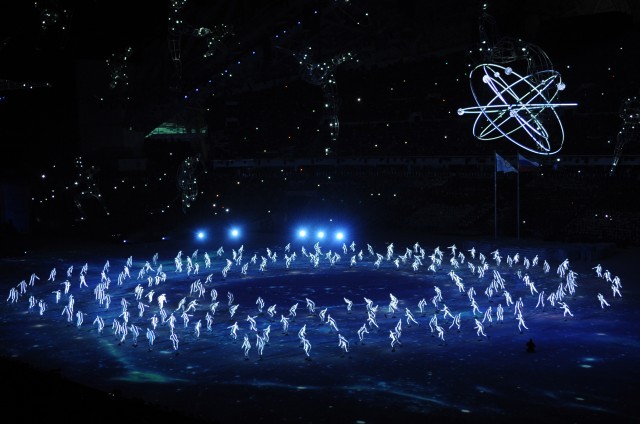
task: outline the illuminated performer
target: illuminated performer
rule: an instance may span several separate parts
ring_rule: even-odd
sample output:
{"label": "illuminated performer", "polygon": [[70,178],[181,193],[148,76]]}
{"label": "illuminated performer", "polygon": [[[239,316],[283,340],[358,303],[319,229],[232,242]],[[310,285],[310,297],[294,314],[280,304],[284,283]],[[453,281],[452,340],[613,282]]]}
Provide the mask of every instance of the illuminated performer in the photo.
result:
{"label": "illuminated performer", "polygon": [[45,310],[46,310],[46,303],[44,300],[40,299],[38,302],[39,310],[39,315],[41,316],[43,315]]}
{"label": "illuminated performer", "polygon": [[461,326],[460,321],[461,313],[459,313],[455,316],[454,316],[453,320],[449,328],[450,329],[455,325],[457,328],[458,332],[460,332],[460,328]]}
{"label": "illuminated performer", "polygon": [[525,324],[524,319],[521,312],[517,314],[518,328],[520,332],[521,335],[523,332],[522,328],[527,329],[528,331],[528,327]]}
{"label": "illuminated performer", "polygon": [[260,334],[256,334],[256,347],[258,351],[259,355],[259,360],[262,360],[265,343],[265,339]]}
{"label": "illuminated performer", "polygon": [[295,318],[296,316],[296,312],[298,305],[298,303],[295,303],[289,310],[289,316]]}
{"label": "illuminated performer", "polygon": [[614,299],[616,297],[616,293],[619,297],[622,297],[619,288],[620,287],[615,284],[611,284],[611,287],[613,294]]}
{"label": "illuminated performer", "polygon": [[345,338],[340,334],[338,334],[339,341],[338,346],[342,348],[344,352],[344,353],[348,353],[349,349],[349,343],[346,338]]}
{"label": "illuminated performer", "polygon": [[375,328],[379,328],[378,324],[377,324],[375,312],[371,311],[369,311],[368,314],[367,322],[369,326],[373,329],[375,326]]}
{"label": "illuminated performer", "polygon": [[482,313],[475,299],[471,300],[472,312],[475,318],[476,312],[480,315],[482,315]]}
{"label": "illuminated performer", "polygon": [[330,328],[330,332],[332,332],[334,329],[336,333],[339,333],[339,330],[335,321],[329,314],[327,317],[327,324],[328,324]]}
{"label": "illuminated performer", "polygon": [[180,311],[178,310],[183,310],[184,312],[184,306],[186,302],[186,297],[183,297],[179,302],[177,308],[176,307],[175,312]]}
{"label": "illuminated performer", "polygon": [[284,335],[288,335],[289,319],[283,315],[281,315],[281,319],[280,321],[282,324],[282,328],[283,328],[282,332]]}
{"label": "illuminated performer", "polygon": [[239,304],[234,304],[236,305],[231,305],[229,308],[230,319],[234,319],[233,318],[239,306]]}
{"label": "illuminated performer", "polygon": [[300,343],[302,344],[302,340],[306,337],[306,324],[304,324],[300,329],[298,332],[298,338],[300,339]]}
{"label": "illuminated performer", "polygon": [[600,305],[603,310],[605,306],[610,306],[610,304],[605,300],[604,296],[600,293],[598,293],[597,297],[600,302]]}
{"label": "illuminated performer", "polygon": [[133,345],[135,347],[137,347],[137,339],[138,341],[140,327],[137,326],[133,324],[131,324],[129,328],[130,329],[132,333]]}
{"label": "illuminated performer", "polygon": [[399,341],[397,333],[392,330],[389,330],[389,337],[391,340],[391,347],[392,352],[395,352],[395,348],[396,344],[399,344]]}
{"label": "illuminated performer", "polygon": [[185,311],[185,313],[187,313],[192,310],[195,311],[195,309],[198,304],[196,299],[195,299],[190,302],[189,303]]}
{"label": "illuminated performer", "polygon": [[441,311],[444,313],[443,318],[444,319],[446,320],[447,317],[452,317],[450,318],[454,319],[454,317],[451,313],[449,309],[445,303],[443,306],[443,308]]}
{"label": "illuminated performer", "polygon": [[211,332],[212,330],[213,319],[213,315],[212,315],[207,311],[205,315],[205,318],[207,330]]}
{"label": "illuminated performer", "polygon": [[420,325],[419,324],[415,319],[410,309],[409,308],[405,308],[405,314],[408,327],[409,325],[410,327],[411,323],[415,323],[416,325]]}
{"label": "illuminated performer", "polygon": [[476,318],[474,318],[475,322],[475,327],[473,328],[477,329],[477,334],[480,338],[480,336],[487,337],[487,336],[484,331],[484,328],[481,322]]}
{"label": "illuminated performer", "polygon": [[81,311],[79,310],[76,312],[77,322],[76,324],[78,328],[80,328],[84,320],[84,316],[85,314]]}
{"label": "illuminated performer", "polygon": [[602,271],[603,269],[601,265],[599,264],[596,265],[596,266],[591,269],[594,269],[596,271],[596,275],[600,278],[604,277],[603,276]]}
{"label": "illuminated performer", "polygon": [[369,334],[366,323],[365,323],[358,329],[357,333],[361,344],[364,344],[364,340],[363,342],[365,332],[366,333]]}
{"label": "illuminated performer", "polygon": [[[388,306],[388,312],[391,313],[393,318],[395,318],[395,313],[398,307],[398,299],[391,293],[389,294],[390,298],[390,302]],[[386,313],[385,316],[386,318]]]}
{"label": "illuminated performer", "polygon": [[505,295],[505,300],[507,308],[508,308],[510,304],[514,304],[510,293],[506,290],[504,290],[503,293],[504,297]]}
{"label": "illuminated performer", "polygon": [[353,302],[350,300],[346,298],[344,298],[344,302],[345,301],[347,305],[347,309],[348,313],[350,313],[352,308]]}
{"label": "illuminated performer", "polygon": [[436,324],[436,330],[438,334],[438,337],[443,341],[441,342],[445,342],[444,335],[444,330],[440,325]]}
{"label": "illuminated performer", "polygon": [[198,320],[195,325],[194,328],[194,334],[196,338],[199,338],[200,336],[200,332],[202,325],[202,324],[201,320]]}
{"label": "illuminated performer", "polygon": [[424,309],[426,305],[426,301],[424,298],[419,301],[418,306],[419,310],[423,317],[425,315],[425,311]]}
{"label": "illuminated performer", "polygon": [[394,329],[395,332],[397,336],[397,340],[398,344],[402,345],[401,341],[400,340],[402,333],[402,321],[403,320],[399,319]]}
{"label": "illuminated performer", "polygon": [[153,329],[155,330],[157,327],[159,320],[156,314],[154,314],[150,319],[152,326]]}
{"label": "illuminated performer", "polygon": [[11,287],[8,298],[6,300],[8,303],[10,300],[10,303],[17,303],[18,299],[19,299],[20,295],[19,291],[14,287]]}
{"label": "illuminated performer", "polygon": [[257,332],[256,323],[255,318],[257,318],[257,316],[253,316],[253,317],[248,315],[246,321],[248,321],[250,324],[250,330]]}
{"label": "illuminated performer", "polygon": [[275,316],[276,312],[276,304],[273,305],[272,305],[268,308],[267,312],[271,319],[272,318]]}
{"label": "illuminated performer", "polygon": [[147,350],[151,351],[155,340],[156,336],[155,332],[152,329],[148,328],[147,329],[146,335],[149,345],[149,349]]}
{"label": "illuminated performer", "polygon": [[250,359],[248,357],[249,350],[251,349],[251,345],[247,334],[245,334],[244,337],[243,342],[241,347],[245,350],[244,351],[245,360],[246,360]]}
{"label": "illuminated performer", "polygon": [[490,305],[486,310],[483,317],[482,322],[483,323],[484,323],[486,319],[489,323],[489,326],[491,326],[492,320],[492,308]]}
{"label": "illuminated performer", "polygon": [[270,332],[271,330],[271,325],[268,325],[267,327],[263,329],[263,331],[262,338],[264,339],[265,343],[269,343]]}
{"label": "illuminated performer", "polygon": [[310,360],[310,356],[311,344],[308,339],[305,338],[303,341],[303,348],[305,352],[306,358],[305,356],[305,360]]}
{"label": "illuminated performer", "polygon": [[258,306],[258,311],[261,315],[263,313],[263,309],[264,305],[265,304],[263,299],[259,296],[256,301],[256,303]]}
{"label": "illuminated performer", "polygon": [[237,331],[239,328],[238,323],[236,322],[232,325],[227,327],[229,330],[230,328],[230,335],[235,341],[237,338]]}
{"label": "illuminated performer", "polygon": [[538,294],[538,301],[535,308],[537,308],[540,306],[544,309],[544,297],[545,293],[544,290]]}
{"label": "illuminated performer", "polygon": [[565,318],[566,321],[566,316],[568,315],[572,317],[573,317],[573,315],[569,308],[569,306],[564,302],[558,302],[558,304],[563,310],[563,315]]}
{"label": "illuminated performer", "polygon": [[186,311],[182,313],[181,317],[183,320],[183,327],[186,328],[188,327],[188,324],[190,320],[189,317],[193,316],[194,315],[187,314]]}
{"label": "illuminated performer", "polygon": [[29,309],[28,307],[29,314],[33,310],[37,303],[35,296],[31,295],[29,298]]}
{"label": "illuminated performer", "polygon": [[499,303],[497,308],[496,309],[496,321],[500,322],[504,321],[504,308],[502,307],[502,303]]}
{"label": "illuminated performer", "polygon": [[105,326],[104,321],[100,316],[96,316],[96,317],[93,322],[93,324],[98,324],[98,332],[101,336],[102,335],[104,327]]}
{"label": "illuminated performer", "polygon": [[173,345],[174,352],[177,354],[178,354],[179,341],[177,334],[174,332],[172,332],[170,336],[170,339]]}
{"label": "illuminated performer", "polygon": [[308,298],[306,298],[306,305],[309,312],[309,315],[313,315],[315,312],[315,302]]}
{"label": "illuminated performer", "polygon": [[326,309],[321,310],[318,315],[320,318],[321,323],[324,323],[326,315],[328,308],[324,308]]}
{"label": "illuminated performer", "polygon": [[67,321],[68,323],[72,322],[73,318],[73,313],[69,305],[65,305],[63,309],[62,314],[66,314],[67,316]]}

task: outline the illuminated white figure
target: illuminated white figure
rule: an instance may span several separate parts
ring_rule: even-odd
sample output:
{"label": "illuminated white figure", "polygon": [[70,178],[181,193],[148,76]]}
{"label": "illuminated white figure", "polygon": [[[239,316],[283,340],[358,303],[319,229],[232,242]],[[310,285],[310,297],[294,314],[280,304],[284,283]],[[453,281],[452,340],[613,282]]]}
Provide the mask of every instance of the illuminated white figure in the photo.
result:
{"label": "illuminated white figure", "polygon": [[265,344],[266,343],[264,337],[260,336],[260,334],[256,334],[256,348],[258,349],[259,357],[260,361],[262,358],[263,352]]}
{"label": "illuminated white figure", "polygon": [[569,307],[566,303],[562,302],[558,302],[559,306],[563,309],[563,315],[566,319],[567,314],[568,315],[572,317],[573,317],[573,315],[569,308]]}
{"label": "illuminated white figure", "polygon": [[346,298],[344,298],[345,303],[346,302],[347,306],[347,310],[350,314],[352,308],[353,302],[350,300]]}
{"label": "illuminated white figure", "polygon": [[305,338],[302,343],[304,351],[305,351],[306,357],[305,359],[309,360],[309,357],[311,348],[311,344],[308,339]]}
{"label": "illuminated white figure", "polygon": [[258,332],[257,331],[255,318],[257,318],[257,316],[247,316],[246,321],[248,321],[250,324],[250,330]]}
{"label": "illuminated white figure", "polygon": [[415,319],[410,309],[409,308],[405,308],[405,313],[407,325],[409,326],[412,324],[410,323],[415,323],[416,325],[420,325],[419,324]]}
{"label": "illuminated white figure", "polygon": [[422,315],[424,315],[425,311],[424,309],[426,305],[426,300],[423,298],[419,301],[418,306],[419,310]]}
{"label": "illuminated white figure", "polygon": [[148,340],[149,346],[149,351],[151,350],[156,337],[155,332],[151,329],[147,328],[146,336]]}
{"label": "illuminated white figure", "polygon": [[366,333],[368,334],[369,332],[365,323],[358,329],[357,333],[361,344],[364,344],[363,340],[364,338],[364,334]]}
{"label": "illuminated white figure", "polygon": [[603,295],[600,293],[598,293],[597,297],[600,302],[600,305],[603,310],[605,306],[610,306],[610,304],[605,300]]}
{"label": "illuminated white figure", "polygon": [[229,330],[230,328],[230,335],[235,341],[237,338],[237,331],[239,328],[238,323],[236,322],[232,325],[227,327]]}
{"label": "illuminated white figure", "polygon": [[308,311],[309,309],[309,314],[311,315],[315,313],[315,302],[312,300],[308,298],[305,298],[307,307]]}
{"label": "illuminated white figure", "polygon": [[349,349],[349,343],[345,337],[340,334],[338,334],[339,341],[338,346],[341,347],[344,351],[344,353],[348,353]]}
{"label": "illuminated white figure", "polygon": [[272,305],[267,309],[268,316],[269,315],[272,319],[276,313],[276,304]]}
{"label": "illuminated white figure", "polygon": [[281,315],[281,319],[280,322],[282,323],[283,331],[282,331],[284,335],[288,334],[289,320],[288,318],[283,315]]}
{"label": "illuminated white figure", "polygon": [[339,330],[335,320],[329,315],[327,317],[327,323],[330,327],[330,329],[335,330],[338,334]]}
{"label": "illuminated white figure", "polygon": [[[560,107],[576,106],[576,103],[555,103],[558,93],[566,88],[558,71],[552,70],[542,70],[526,76],[521,76],[510,67],[504,67],[497,64],[480,64],[473,69],[469,75],[471,90],[477,106],[458,109],[458,115],[471,114],[477,115],[473,128],[473,135],[480,140],[487,141],[505,138],[523,149],[536,154],[550,155],[560,152],[564,142],[564,130],[556,109]],[[553,128],[546,128],[544,124],[553,125]]]}
{"label": "illuminated white figure", "polygon": [[179,346],[179,340],[177,334],[174,332],[172,332],[170,336],[170,340],[171,340],[173,344],[173,348],[176,354]]}
{"label": "illuminated white figure", "polygon": [[395,348],[396,344],[399,344],[398,334],[392,330],[389,330],[389,337],[391,340],[391,345],[392,351],[395,351]]}
{"label": "illuminated white figure", "polygon": [[251,350],[251,345],[247,334],[245,334],[243,339],[243,343],[241,347],[244,349],[244,353],[245,359],[248,359],[248,355],[250,348]]}
{"label": "illuminated white figure", "polygon": [[475,319],[475,327],[473,327],[477,330],[477,334],[480,338],[480,336],[488,337],[487,336],[484,332],[484,327],[480,321],[476,318]]}
{"label": "illuminated white figure", "polygon": [[263,313],[264,301],[261,297],[258,297],[256,301],[257,306],[258,304],[258,309],[259,313]]}

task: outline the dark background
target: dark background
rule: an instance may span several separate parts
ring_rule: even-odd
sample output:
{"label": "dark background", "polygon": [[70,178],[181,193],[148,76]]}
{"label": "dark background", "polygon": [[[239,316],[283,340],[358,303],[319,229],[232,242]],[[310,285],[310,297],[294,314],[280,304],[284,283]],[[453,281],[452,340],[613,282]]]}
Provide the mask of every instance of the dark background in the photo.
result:
{"label": "dark background", "polygon": [[[496,223],[492,211],[497,208],[499,234],[543,238],[603,239],[635,244],[639,235],[625,230],[630,213],[624,200],[636,181],[637,136],[621,115],[626,100],[638,95],[637,64],[639,45],[638,7],[635,2],[471,1],[327,1],[212,2],[97,1],[20,3],[3,6],[0,53],[3,208],[3,233],[17,238],[90,237],[119,242],[126,238],[158,237],[163,230],[192,235],[192,227],[204,222],[217,228],[243,221],[255,231],[285,231],[298,220],[311,215],[354,222],[356,215],[362,227],[492,234]],[[551,68],[559,71],[566,86],[557,101],[578,103],[577,107],[558,110],[565,127],[565,143],[558,155],[537,158],[544,168],[535,175],[505,176],[494,197],[493,152],[513,161],[522,150],[507,141],[481,142],[472,136],[473,117],[456,115],[459,107],[475,106],[467,77],[473,66],[488,61],[523,67],[522,48],[531,52],[529,69]],[[294,56],[310,50],[309,64],[319,65],[351,53],[353,58],[334,67],[335,90],[322,88],[329,78],[307,73]],[[423,158],[439,160],[426,166],[386,166],[392,157],[404,164]],[[463,208],[478,219],[437,220],[437,216],[449,216]],[[185,203],[184,175],[192,179],[196,196]],[[353,165],[353,159],[373,158],[376,166]],[[614,179],[608,174],[616,156],[622,161]],[[228,159],[250,160],[246,166],[224,166]],[[517,231],[518,206],[527,225]],[[339,131],[332,136],[328,123],[339,119]],[[190,157],[197,164],[185,174],[184,161]],[[625,128],[627,136],[620,150],[618,133]],[[325,113],[325,104],[335,104],[334,113]],[[331,159],[327,166],[311,162],[317,159]],[[262,160],[291,161],[267,166]],[[597,219],[606,215],[622,217],[618,220]],[[517,183],[522,189],[519,202],[516,198]],[[246,202],[263,207],[248,210]]]}

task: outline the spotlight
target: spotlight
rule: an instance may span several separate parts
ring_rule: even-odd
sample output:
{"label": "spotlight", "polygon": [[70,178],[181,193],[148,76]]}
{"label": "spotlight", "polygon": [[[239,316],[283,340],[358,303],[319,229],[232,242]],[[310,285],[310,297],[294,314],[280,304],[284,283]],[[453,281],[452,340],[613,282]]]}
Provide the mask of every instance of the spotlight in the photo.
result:
{"label": "spotlight", "polygon": [[338,231],[335,236],[336,240],[343,240],[344,238],[344,233],[342,231]]}
{"label": "spotlight", "polygon": [[326,235],[324,231],[321,230],[317,232],[317,238],[320,239],[324,239],[325,235]]}
{"label": "spotlight", "polygon": [[307,235],[307,231],[304,229],[300,229],[298,232],[298,236],[301,238],[305,238]]}
{"label": "spotlight", "polygon": [[240,235],[240,230],[237,228],[232,228],[229,233],[232,238],[238,238]]}

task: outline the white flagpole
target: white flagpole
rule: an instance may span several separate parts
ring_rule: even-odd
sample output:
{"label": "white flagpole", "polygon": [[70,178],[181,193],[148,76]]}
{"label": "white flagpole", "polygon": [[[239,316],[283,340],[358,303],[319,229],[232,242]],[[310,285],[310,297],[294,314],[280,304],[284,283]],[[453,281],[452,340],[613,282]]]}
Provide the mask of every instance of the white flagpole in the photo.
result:
{"label": "white flagpole", "polygon": [[497,154],[494,150],[494,238],[497,239]]}
{"label": "white flagpole", "polygon": [[516,158],[517,162],[517,238],[519,241],[520,237],[520,189],[519,191],[520,183],[520,166],[519,153]]}

